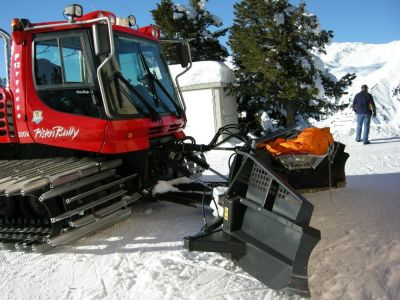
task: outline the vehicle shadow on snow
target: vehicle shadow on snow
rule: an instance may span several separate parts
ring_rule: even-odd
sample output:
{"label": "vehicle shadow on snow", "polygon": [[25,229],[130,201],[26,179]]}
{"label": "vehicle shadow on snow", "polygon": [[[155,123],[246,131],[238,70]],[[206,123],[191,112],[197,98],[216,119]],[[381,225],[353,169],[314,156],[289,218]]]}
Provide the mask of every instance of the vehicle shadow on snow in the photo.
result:
{"label": "vehicle shadow on snow", "polygon": [[400,142],[400,137],[392,137],[388,138],[382,138],[370,139],[371,144],[382,144],[389,143]]}
{"label": "vehicle shadow on snow", "polygon": [[400,182],[400,173],[386,173],[382,174],[351,175],[346,176],[346,186],[342,188],[334,188],[330,190],[321,191],[313,193],[306,193],[304,197],[311,199],[315,206],[318,206],[318,201],[329,197],[330,191],[335,195],[335,199],[339,201],[350,201],[353,199],[369,199],[373,198],[372,195],[379,194],[377,199],[397,197],[400,205],[400,194],[396,191]]}
{"label": "vehicle shadow on snow", "polygon": [[[99,232],[68,245],[57,247],[45,253],[47,254],[64,253],[102,255],[118,253],[183,251],[183,237],[197,233],[203,225],[201,206],[195,208],[163,201],[156,203],[148,203],[144,202],[136,204],[133,208],[133,214],[129,218]],[[400,204],[400,195],[396,192],[400,178],[400,173],[386,174],[358,175],[347,176],[347,184],[346,188],[333,189],[332,205],[339,204],[349,203],[360,202],[366,205],[373,202],[378,205],[378,199],[383,199],[381,203],[388,201],[394,202],[392,198],[396,196]],[[305,194],[314,204],[316,209],[315,215],[317,215],[322,201],[327,205],[329,196],[329,191]],[[206,213],[208,219],[214,218],[208,209]]]}
{"label": "vehicle shadow on snow", "polygon": [[[103,255],[117,253],[121,253],[169,251],[177,251],[184,250],[183,245],[183,238],[189,235],[193,235],[197,233],[203,225],[201,206],[195,208],[177,204],[162,201],[157,203],[137,203],[133,208],[133,214],[129,218],[103,230],[79,240],[73,243],[57,247],[46,252],[43,254],[69,253],[74,254],[86,254]],[[208,219],[214,218],[210,209],[206,209],[206,214]]]}
{"label": "vehicle shadow on snow", "polygon": [[[384,174],[350,175],[345,178],[347,182],[346,187],[312,193],[308,193],[303,195],[313,203],[314,209],[311,221],[311,226],[315,227],[325,233],[325,229],[332,226],[332,232],[336,232],[339,228],[352,231],[348,227],[351,222],[344,224],[340,224],[340,219],[352,220],[355,222],[350,226],[361,226],[365,223],[368,224],[367,220],[359,217],[362,216],[367,217],[380,224],[384,222],[393,226],[400,226],[400,222],[398,216],[400,209],[400,195],[399,191],[400,173],[384,173]],[[322,234],[323,238],[320,243],[324,241],[324,234]]]}
{"label": "vehicle shadow on snow", "polygon": [[309,269],[311,293],[315,299],[358,299],[371,298],[364,295],[372,295],[377,299],[397,299],[399,283],[398,279],[385,279],[394,274],[398,274],[399,261],[398,256],[400,245],[399,236],[400,220],[398,216],[400,209],[400,195],[399,190],[400,172],[394,173],[359,175],[353,175],[347,176],[347,187],[304,195],[314,203],[314,210],[310,225],[321,230],[321,240],[313,251],[309,263]]}
{"label": "vehicle shadow on snow", "polygon": [[[357,175],[353,175],[345,176],[349,187],[357,187],[362,186],[364,190],[373,189],[379,186],[383,188],[392,184],[396,187],[400,181],[400,173],[386,173],[382,174],[375,174]],[[374,183],[368,187],[369,182]],[[383,182],[383,185],[379,184]]]}

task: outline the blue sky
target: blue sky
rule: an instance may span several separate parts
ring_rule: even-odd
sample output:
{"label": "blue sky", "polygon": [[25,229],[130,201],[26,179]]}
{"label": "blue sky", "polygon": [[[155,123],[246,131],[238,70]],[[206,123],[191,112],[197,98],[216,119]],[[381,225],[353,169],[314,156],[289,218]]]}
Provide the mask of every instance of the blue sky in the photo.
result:
{"label": "blue sky", "polygon": [[[323,29],[333,30],[335,35],[333,42],[351,42],[384,43],[400,39],[400,0],[378,0],[374,1],[358,0],[305,0],[308,10],[318,16]],[[153,22],[149,11],[156,7],[157,0],[75,0],[20,0],[16,1],[7,1],[7,5],[3,5],[0,11],[0,28],[10,31],[10,20],[16,17],[27,18],[34,22],[63,20],[62,12],[64,7],[74,2],[82,5],[85,12],[96,10],[109,10],[120,16],[135,15],[140,26],[148,25]],[[225,26],[231,26],[233,19],[233,4],[239,0],[209,0],[207,6],[208,10],[222,18]],[[2,59],[4,54],[0,54],[0,77],[4,72]],[[176,3],[186,4],[188,0],[175,0]],[[291,3],[298,4],[301,0],[292,0]]]}
{"label": "blue sky", "polygon": [[[316,14],[319,18],[323,29],[329,29],[334,31],[335,35],[334,41],[341,42],[345,41],[354,42],[382,43],[400,39],[400,0],[378,0],[374,1],[358,0],[306,0],[308,10]],[[62,10],[66,5],[71,4],[74,0],[19,0],[14,2],[9,0],[7,5],[3,5],[0,11],[0,27],[9,31],[10,20],[15,17],[23,17],[28,18],[33,22],[62,19]],[[154,8],[159,1],[153,0],[113,0],[75,0],[76,3],[80,3],[86,12],[98,9],[109,10],[121,16],[132,14],[136,16],[140,25],[145,25],[152,22],[150,10]],[[233,17],[233,5],[238,0],[209,0],[207,7],[211,12],[221,17],[227,27],[231,25]],[[188,0],[174,0],[178,3],[186,3]],[[298,4],[300,0],[292,0],[292,4]]]}

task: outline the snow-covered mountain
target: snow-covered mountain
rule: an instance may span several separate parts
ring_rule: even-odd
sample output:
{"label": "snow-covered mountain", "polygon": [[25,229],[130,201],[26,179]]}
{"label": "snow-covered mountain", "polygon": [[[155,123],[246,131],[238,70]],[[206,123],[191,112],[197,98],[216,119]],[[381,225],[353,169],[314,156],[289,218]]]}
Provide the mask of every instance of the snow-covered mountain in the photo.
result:
{"label": "snow-covered mountain", "polygon": [[[400,41],[394,41],[389,43],[383,44],[345,43],[333,43],[326,48],[328,54],[320,56],[325,64],[335,76],[339,78],[347,73],[356,73],[357,77],[354,81],[352,86],[348,90],[348,94],[343,96],[340,101],[343,103],[351,103],[355,94],[359,92],[362,84],[366,84],[370,87],[370,92],[374,97],[377,107],[377,112],[378,116],[373,121],[373,129],[386,131],[388,129],[399,132],[400,126],[400,55]],[[344,111],[339,113],[328,120],[332,128],[332,124],[336,125],[337,129],[344,128],[348,129],[354,127],[354,114],[350,107]]]}

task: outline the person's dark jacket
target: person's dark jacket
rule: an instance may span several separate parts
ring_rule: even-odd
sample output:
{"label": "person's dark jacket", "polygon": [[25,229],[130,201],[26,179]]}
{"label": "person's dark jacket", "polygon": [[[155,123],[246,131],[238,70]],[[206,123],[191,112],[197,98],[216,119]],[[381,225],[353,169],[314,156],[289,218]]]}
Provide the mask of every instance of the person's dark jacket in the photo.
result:
{"label": "person's dark jacket", "polygon": [[366,91],[362,91],[357,94],[356,95],[353,102],[353,107],[354,111],[358,114],[370,114],[376,115],[376,108],[372,95]]}

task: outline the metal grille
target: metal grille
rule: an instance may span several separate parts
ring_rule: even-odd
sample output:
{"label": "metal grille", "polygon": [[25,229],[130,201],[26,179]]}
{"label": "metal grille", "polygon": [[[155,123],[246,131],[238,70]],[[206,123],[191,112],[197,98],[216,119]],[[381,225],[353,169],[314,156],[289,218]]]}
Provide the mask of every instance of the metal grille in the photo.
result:
{"label": "metal grille", "polygon": [[278,200],[285,200],[286,197],[289,196],[289,192],[281,186],[279,186],[279,187],[276,198]]}
{"label": "metal grille", "polygon": [[297,199],[291,194],[289,192],[286,188],[281,185],[279,185],[273,208],[273,212],[274,211],[281,214],[286,216],[293,220],[295,220],[299,211],[299,209],[301,205],[301,201]]}
{"label": "metal grille", "polygon": [[15,132],[14,131],[14,123],[12,107],[12,103],[10,99],[9,98],[6,102],[6,111],[7,115],[8,129],[10,136],[14,136]]}
{"label": "metal grille", "polygon": [[249,181],[250,176],[252,171],[252,168],[254,164],[254,162],[250,160],[246,160],[245,164],[239,173],[236,179],[239,182],[247,185]]}
{"label": "metal grille", "polygon": [[1,93],[0,96],[0,136],[8,136],[13,137],[15,132],[14,131],[14,122],[12,113],[12,103],[10,99],[7,99],[3,93]]}
{"label": "metal grille", "polygon": [[6,136],[7,134],[7,125],[5,111],[5,98],[3,94],[0,94],[0,136]]}
{"label": "metal grille", "polygon": [[263,206],[264,206],[269,190],[271,185],[272,179],[265,170],[261,169],[257,164],[254,164],[251,172],[250,177],[248,184],[248,189],[246,197],[247,198],[258,203]]}

